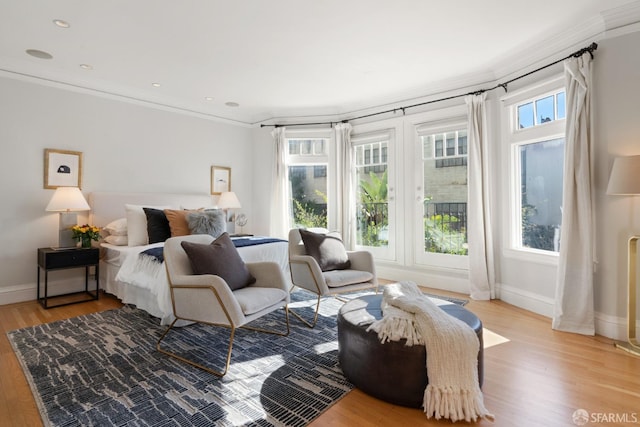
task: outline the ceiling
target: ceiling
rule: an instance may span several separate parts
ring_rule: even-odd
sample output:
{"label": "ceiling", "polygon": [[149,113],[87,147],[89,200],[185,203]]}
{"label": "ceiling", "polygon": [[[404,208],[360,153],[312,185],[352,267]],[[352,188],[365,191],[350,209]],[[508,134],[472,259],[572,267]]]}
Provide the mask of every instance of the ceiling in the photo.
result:
{"label": "ceiling", "polygon": [[[253,124],[285,118],[346,117],[363,110],[423,97],[440,91],[493,81],[532,63],[521,63],[553,47],[555,53],[604,31],[603,17],[621,6],[638,8],[639,1],[619,0],[463,0],[455,1],[413,0],[113,0],[1,0],[0,5],[0,75],[109,96],[241,124]],[[48,52],[53,58],[43,59],[27,55],[28,48]],[[68,22],[68,29],[54,24],[56,19]]]}

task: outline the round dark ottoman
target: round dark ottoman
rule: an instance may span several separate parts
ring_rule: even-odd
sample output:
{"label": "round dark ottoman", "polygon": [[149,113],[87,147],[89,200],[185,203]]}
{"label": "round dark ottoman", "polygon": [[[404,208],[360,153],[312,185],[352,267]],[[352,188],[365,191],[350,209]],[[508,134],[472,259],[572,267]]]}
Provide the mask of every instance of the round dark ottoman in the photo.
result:
{"label": "round dark ottoman", "polygon": [[[348,302],[340,309],[337,319],[338,339],[339,346],[338,355],[341,368],[346,378],[357,387],[366,393],[385,401],[399,405],[418,408],[422,406],[424,392],[428,382],[426,367],[426,351],[424,345],[406,346],[406,340],[381,344],[376,333],[366,331],[372,322],[383,317],[380,306],[382,294],[365,296]],[[482,324],[478,317],[460,305],[448,304],[439,306],[447,313],[465,322],[476,331],[480,344],[478,358],[478,376],[480,387],[483,381],[483,347]]]}

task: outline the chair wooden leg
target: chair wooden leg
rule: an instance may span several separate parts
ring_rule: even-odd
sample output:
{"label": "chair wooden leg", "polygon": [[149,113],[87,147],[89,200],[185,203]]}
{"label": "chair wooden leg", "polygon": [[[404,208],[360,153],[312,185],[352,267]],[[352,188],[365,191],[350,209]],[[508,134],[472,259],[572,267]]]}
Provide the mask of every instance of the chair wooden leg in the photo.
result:
{"label": "chair wooden leg", "polygon": [[207,367],[203,365],[161,348],[160,344],[162,340],[166,337],[169,332],[173,328],[175,324],[178,319],[175,319],[170,325],[160,338],[157,343],[156,347],[157,351],[203,370],[219,377],[224,376],[229,368],[235,332],[235,327],[230,328],[231,332],[226,359],[225,367],[223,371],[217,371]]}
{"label": "chair wooden leg", "polygon": [[301,315],[297,313],[292,309],[291,308],[291,313],[295,316],[307,326],[310,328],[314,328],[317,322],[321,297],[322,296],[318,295],[317,300],[315,311],[314,318],[312,323],[310,323],[304,319],[303,319]]}

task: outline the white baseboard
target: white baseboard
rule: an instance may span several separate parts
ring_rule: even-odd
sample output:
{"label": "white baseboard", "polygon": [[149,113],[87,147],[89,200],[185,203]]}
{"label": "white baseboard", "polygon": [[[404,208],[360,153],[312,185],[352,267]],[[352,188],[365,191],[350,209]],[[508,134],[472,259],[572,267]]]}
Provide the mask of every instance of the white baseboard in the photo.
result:
{"label": "white baseboard", "polygon": [[[627,322],[626,318],[622,318],[615,316],[605,314],[596,312],[595,315],[595,326],[596,334],[621,341],[627,341]],[[640,331],[640,323],[638,323],[635,328]]]}
{"label": "white baseboard", "polygon": [[496,287],[496,295],[501,300],[517,307],[551,318],[553,314],[553,309],[554,303],[553,299],[541,295],[526,291],[504,284],[498,284]]}
{"label": "white baseboard", "polygon": [[[554,299],[536,294],[506,285],[500,283],[497,294],[501,300],[517,307],[542,315],[551,319],[553,316]],[[602,313],[596,311],[595,316],[595,328],[596,334],[619,341],[627,341],[626,318],[623,318]],[[637,328],[640,331],[640,322]]]}
{"label": "white baseboard", "polygon": [[[29,301],[35,301],[37,298],[36,282],[32,283],[5,287],[0,287],[0,305],[4,305]],[[49,290],[48,297],[69,293],[83,291],[85,286],[84,277],[74,277],[60,280],[48,280],[48,286]],[[95,290],[95,282],[90,274],[89,283],[89,291]],[[44,285],[41,281],[40,288],[40,296],[44,297]]]}
{"label": "white baseboard", "polygon": [[399,281],[412,281],[422,286],[454,292],[460,293],[465,295],[469,295],[469,280],[465,277],[458,277],[450,275],[408,269],[405,267],[384,266],[376,265],[376,272],[377,276],[385,279]]}

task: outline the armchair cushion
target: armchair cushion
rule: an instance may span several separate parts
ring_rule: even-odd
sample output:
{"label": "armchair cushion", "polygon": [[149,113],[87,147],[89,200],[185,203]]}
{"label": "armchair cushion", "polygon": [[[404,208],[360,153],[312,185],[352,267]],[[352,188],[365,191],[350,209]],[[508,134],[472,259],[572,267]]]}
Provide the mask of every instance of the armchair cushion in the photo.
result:
{"label": "armchair cushion", "polygon": [[264,288],[252,286],[237,290],[233,293],[245,316],[253,314],[286,300],[288,293],[282,289],[274,288]]}
{"label": "armchair cushion", "polygon": [[368,282],[372,281],[374,277],[370,272],[357,270],[335,270],[322,273],[328,287],[332,288]]}
{"label": "armchair cushion", "polygon": [[225,232],[210,244],[199,244],[186,241],[182,241],[181,244],[187,255],[191,264],[194,274],[210,274],[218,276],[222,278],[232,290],[240,289],[253,283],[257,280],[251,275],[247,267],[237,251],[229,235]]}
{"label": "armchair cushion", "polygon": [[301,228],[299,231],[307,253],[316,260],[322,271],[340,270],[349,269],[351,264],[342,240],[337,235],[315,233]]}

